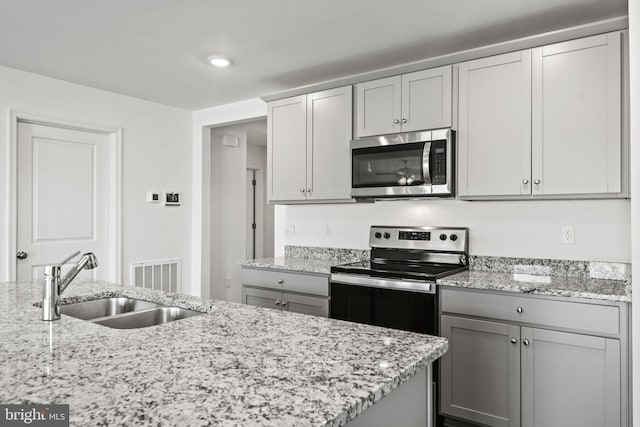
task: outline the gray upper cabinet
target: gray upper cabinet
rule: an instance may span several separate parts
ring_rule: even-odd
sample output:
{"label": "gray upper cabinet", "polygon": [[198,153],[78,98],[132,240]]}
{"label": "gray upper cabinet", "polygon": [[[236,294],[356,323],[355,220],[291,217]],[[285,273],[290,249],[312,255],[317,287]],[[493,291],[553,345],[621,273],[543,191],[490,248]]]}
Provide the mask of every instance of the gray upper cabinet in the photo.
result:
{"label": "gray upper cabinet", "polygon": [[275,101],[268,103],[268,202],[334,201],[350,200],[350,159],[349,142],[352,137],[352,86],[339,88]]}
{"label": "gray upper cabinet", "polygon": [[533,73],[532,87],[533,99],[532,115],[533,195],[620,193],[621,189],[621,33],[610,33],[532,49]]}
{"label": "gray upper cabinet", "polygon": [[452,65],[361,83],[356,86],[356,120],[357,138],[362,137],[439,128],[450,127],[452,122]]}
{"label": "gray upper cabinet", "polygon": [[351,181],[350,148],[349,143],[352,138],[352,87],[348,86],[307,95],[307,199],[312,200],[329,200],[350,199]]}
{"label": "gray upper cabinet", "polygon": [[460,196],[490,196],[530,194],[531,152],[531,52],[527,50],[466,62],[459,65],[459,84],[458,179],[458,192]]}
{"label": "gray upper cabinet", "polygon": [[626,172],[624,167],[622,122],[621,32],[615,32],[462,63],[459,67],[458,195],[464,198],[491,198],[512,197],[555,198],[568,195],[578,197],[627,197]]}
{"label": "gray upper cabinet", "polygon": [[401,92],[402,80],[400,76],[396,76],[388,78],[367,82],[356,85],[356,111],[357,137],[361,137],[394,133],[401,131]]}
{"label": "gray upper cabinet", "polygon": [[306,117],[307,103],[306,94],[286,99],[270,102],[268,106],[267,136],[268,142],[268,169],[267,180],[269,201],[284,200],[294,201],[299,200],[306,200],[306,192],[300,191],[306,188],[307,152]]}

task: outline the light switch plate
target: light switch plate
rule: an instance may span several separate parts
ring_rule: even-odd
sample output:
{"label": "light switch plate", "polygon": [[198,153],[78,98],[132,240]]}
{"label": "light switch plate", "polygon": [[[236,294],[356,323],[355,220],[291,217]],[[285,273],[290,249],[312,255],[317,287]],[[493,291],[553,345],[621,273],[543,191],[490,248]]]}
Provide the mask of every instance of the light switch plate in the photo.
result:
{"label": "light switch plate", "polygon": [[159,192],[147,192],[146,195],[146,201],[149,203],[154,203],[152,204],[160,203],[161,201]]}

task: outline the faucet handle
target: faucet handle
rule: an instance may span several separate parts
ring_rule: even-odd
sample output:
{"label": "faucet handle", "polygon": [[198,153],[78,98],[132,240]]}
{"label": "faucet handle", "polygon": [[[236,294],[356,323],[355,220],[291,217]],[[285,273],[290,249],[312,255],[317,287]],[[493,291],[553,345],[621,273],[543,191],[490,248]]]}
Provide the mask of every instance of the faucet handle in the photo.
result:
{"label": "faucet handle", "polygon": [[76,251],[76,252],[66,258],[61,262],[56,265],[61,266],[65,264],[69,261],[76,257],[77,256],[82,252],[80,251]]}

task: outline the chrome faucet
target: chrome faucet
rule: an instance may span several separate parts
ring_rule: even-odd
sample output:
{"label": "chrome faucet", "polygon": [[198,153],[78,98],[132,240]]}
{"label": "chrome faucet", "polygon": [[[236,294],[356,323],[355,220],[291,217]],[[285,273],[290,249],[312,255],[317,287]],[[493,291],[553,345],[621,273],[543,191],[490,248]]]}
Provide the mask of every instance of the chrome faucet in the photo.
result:
{"label": "chrome faucet", "polygon": [[43,320],[48,321],[56,320],[60,319],[60,296],[75,277],[79,274],[82,269],[92,269],[98,266],[97,257],[92,253],[85,253],[80,259],[69,271],[65,276],[61,278],[61,267],[69,261],[79,255],[81,251],[77,251],[57,265],[49,265],[44,267],[43,308]]}

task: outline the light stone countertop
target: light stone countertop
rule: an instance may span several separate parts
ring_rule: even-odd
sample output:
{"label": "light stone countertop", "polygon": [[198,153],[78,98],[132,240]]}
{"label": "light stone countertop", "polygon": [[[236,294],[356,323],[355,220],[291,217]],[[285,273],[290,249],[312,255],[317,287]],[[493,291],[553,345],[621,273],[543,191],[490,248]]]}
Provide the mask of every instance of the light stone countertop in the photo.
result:
{"label": "light stone countertop", "polygon": [[314,259],[308,259],[289,257],[275,257],[271,258],[261,258],[253,260],[246,260],[239,263],[242,267],[263,269],[280,270],[295,272],[323,274],[328,276],[330,273],[331,266],[344,263],[336,260]]}
{"label": "light stone countertop", "polygon": [[521,273],[514,273],[475,271],[470,270],[442,278],[437,281],[437,285],[512,292],[526,293],[530,294],[580,298],[627,302],[631,302],[631,280],[611,280],[577,277],[550,276]]}
{"label": "light stone countertop", "polygon": [[50,322],[41,321],[42,310],[32,305],[41,299],[41,283],[0,283],[0,403],[69,403],[71,425],[174,425],[341,426],[426,367],[447,351],[447,342],[443,338],[188,296],[101,282],[79,280],[70,285],[63,296],[63,301],[79,301],[109,296],[129,296],[203,311],[207,314],[147,328],[123,330],[113,329],[63,315],[61,320]]}

